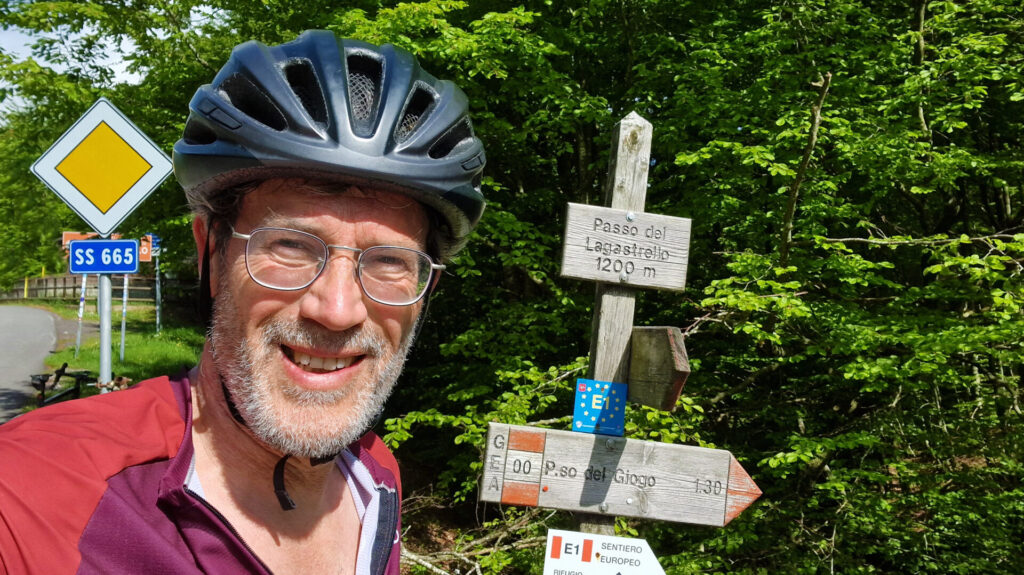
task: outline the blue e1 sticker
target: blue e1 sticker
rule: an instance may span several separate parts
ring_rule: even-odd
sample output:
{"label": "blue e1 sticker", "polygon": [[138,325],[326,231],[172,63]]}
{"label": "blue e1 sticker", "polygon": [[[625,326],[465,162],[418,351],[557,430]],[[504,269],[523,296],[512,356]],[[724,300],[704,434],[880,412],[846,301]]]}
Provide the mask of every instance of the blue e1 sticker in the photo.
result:
{"label": "blue e1 sticker", "polygon": [[627,385],[622,383],[604,382],[586,379],[577,379],[573,425],[573,430],[579,432],[619,436],[624,435],[624,419],[627,390]]}

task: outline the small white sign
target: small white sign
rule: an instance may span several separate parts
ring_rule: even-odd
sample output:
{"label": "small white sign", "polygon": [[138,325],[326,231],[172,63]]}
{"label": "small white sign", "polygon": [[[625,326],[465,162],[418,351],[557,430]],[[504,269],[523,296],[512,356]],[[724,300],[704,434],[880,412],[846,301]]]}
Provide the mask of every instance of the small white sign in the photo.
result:
{"label": "small white sign", "polygon": [[138,128],[106,99],[101,98],[31,166],[32,172],[63,200],[90,226],[101,236],[106,237],[172,172],[171,160]]}
{"label": "small white sign", "polygon": [[654,554],[645,540],[558,530],[548,530],[547,545],[543,575],[661,575],[665,573]]}
{"label": "small white sign", "polygon": [[689,219],[580,204],[568,203],[566,215],[566,224],[561,275],[567,277],[604,282],[632,288],[652,288],[680,291],[684,289],[687,266],[691,223]]}

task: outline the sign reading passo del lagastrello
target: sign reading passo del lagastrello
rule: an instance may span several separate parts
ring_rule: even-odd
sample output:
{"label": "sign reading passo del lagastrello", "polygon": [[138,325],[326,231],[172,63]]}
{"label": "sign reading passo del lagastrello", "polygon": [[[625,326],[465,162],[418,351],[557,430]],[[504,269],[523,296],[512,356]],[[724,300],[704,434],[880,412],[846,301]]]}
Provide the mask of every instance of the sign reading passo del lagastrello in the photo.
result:
{"label": "sign reading passo del lagastrello", "polygon": [[139,262],[139,242],[135,240],[86,240],[69,242],[69,271],[74,274],[133,274],[138,272]]}
{"label": "sign reading passo del lagastrello", "polygon": [[603,282],[631,288],[650,288],[680,291],[684,289],[687,266],[691,223],[689,219],[580,204],[568,203],[566,215],[566,225],[561,276]]}

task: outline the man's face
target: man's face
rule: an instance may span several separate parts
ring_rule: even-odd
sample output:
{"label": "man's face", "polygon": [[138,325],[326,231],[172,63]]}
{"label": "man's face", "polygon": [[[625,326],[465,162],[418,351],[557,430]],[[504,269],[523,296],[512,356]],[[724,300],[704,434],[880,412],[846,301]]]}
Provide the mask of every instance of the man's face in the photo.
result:
{"label": "man's face", "polygon": [[[375,420],[399,375],[410,345],[421,304],[399,307],[380,304],[364,296],[355,275],[355,252],[331,249],[327,266],[310,287],[295,291],[281,291],[260,286],[249,277],[245,263],[245,239],[231,239],[223,257],[211,259],[211,285],[217,286],[211,340],[216,368],[246,423],[259,440],[281,452],[310,458],[333,455],[358,438]],[[380,244],[424,250],[428,221],[422,206],[404,196],[386,192],[364,193],[353,189],[340,193],[317,193],[292,180],[267,181],[245,197],[234,230],[245,235],[260,227],[283,227],[309,232],[329,243],[363,249]]]}

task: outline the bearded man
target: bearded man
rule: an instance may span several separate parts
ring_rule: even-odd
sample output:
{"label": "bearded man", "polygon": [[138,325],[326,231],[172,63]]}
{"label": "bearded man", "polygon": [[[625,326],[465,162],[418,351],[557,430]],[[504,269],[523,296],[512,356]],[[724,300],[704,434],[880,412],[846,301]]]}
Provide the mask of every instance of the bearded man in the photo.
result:
{"label": "bearded man", "polygon": [[131,389],[44,408],[0,426],[0,573],[288,573],[399,574],[400,494],[398,464],[370,429],[395,384],[445,260],[462,246],[485,207],[479,186],[485,153],[470,124],[465,95],[450,82],[435,79],[402,49],[338,39],[329,32],[311,31],[282,46],[242,43],[214,79],[195,93],[182,139],[174,147],[175,174],[195,214],[193,232],[200,257],[200,298],[210,317],[209,335],[198,365],[187,373],[145,381]]}

